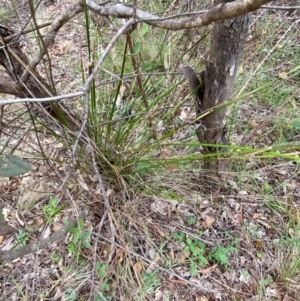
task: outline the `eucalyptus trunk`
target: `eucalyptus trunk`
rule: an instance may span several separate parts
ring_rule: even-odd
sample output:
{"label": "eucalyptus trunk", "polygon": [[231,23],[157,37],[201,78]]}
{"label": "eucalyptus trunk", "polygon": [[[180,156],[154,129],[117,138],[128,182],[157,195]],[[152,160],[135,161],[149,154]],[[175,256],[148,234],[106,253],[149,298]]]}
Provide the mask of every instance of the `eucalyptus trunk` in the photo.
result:
{"label": "eucalyptus trunk", "polygon": [[[213,25],[210,48],[210,57],[206,64],[205,69],[198,77],[192,68],[187,65],[180,67],[189,84],[195,95],[196,110],[197,116],[201,115],[205,112],[210,114],[205,114],[199,121],[196,127],[196,132],[199,142],[203,144],[204,154],[216,153],[220,156],[205,159],[204,164],[204,169],[210,173],[222,178],[229,172],[229,164],[224,163],[220,158],[222,147],[218,146],[212,147],[204,144],[212,144],[217,145],[228,144],[226,137],[226,128],[224,125],[224,121],[226,114],[226,108],[217,108],[221,105],[230,100],[233,90],[239,63],[242,56],[251,17],[249,13],[230,19],[215,22]],[[220,5],[228,1],[219,1]]]}

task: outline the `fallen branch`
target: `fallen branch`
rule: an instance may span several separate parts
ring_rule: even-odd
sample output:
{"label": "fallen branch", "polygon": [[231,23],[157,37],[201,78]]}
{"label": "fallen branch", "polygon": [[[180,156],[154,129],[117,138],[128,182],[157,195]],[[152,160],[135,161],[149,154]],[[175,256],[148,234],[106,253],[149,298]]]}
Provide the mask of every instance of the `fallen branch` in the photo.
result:
{"label": "fallen branch", "polygon": [[87,215],[87,210],[84,210],[79,216],[79,217],[71,221],[60,229],[48,237],[42,240],[35,243],[20,247],[12,250],[8,250],[0,251],[0,263],[10,262],[20,257],[36,252],[49,246],[55,242],[64,238],[67,232],[67,231],[70,227],[74,227],[78,224],[78,220],[81,218],[84,219]]}

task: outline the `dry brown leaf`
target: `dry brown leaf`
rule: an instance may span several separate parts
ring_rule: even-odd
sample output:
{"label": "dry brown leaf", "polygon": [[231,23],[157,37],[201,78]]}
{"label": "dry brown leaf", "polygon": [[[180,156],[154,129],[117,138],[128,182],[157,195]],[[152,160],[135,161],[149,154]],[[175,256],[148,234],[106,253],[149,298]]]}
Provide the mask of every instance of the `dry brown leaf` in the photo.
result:
{"label": "dry brown leaf", "polygon": [[181,263],[185,262],[186,259],[190,257],[190,253],[188,252],[185,252],[181,253],[178,259],[178,262]]}
{"label": "dry brown leaf", "polygon": [[98,180],[97,175],[92,175],[94,176],[90,175],[88,176],[91,181],[94,182],[98,182]]}
{"label": "dry brown leaf", "polygon": [[163,299],[163,293],[161,289],[156,289],[155,294],[155,299],[153,300],[158,301],[164,300]]}
{"label": "dry brown leaf", "polygon": [[135,263],[133,267],[135,275],[138,278],[136,279],[141,279],[142,274],[143,270],[143,265],[141,261],[139,261]]}
{"label": "dry brown leaf", "polygon": [[110,196],[113,192],[114,191],[110,188],[108,188],[106,192],[107,197],[111,197]]}
{"label": "dry brown leaf", "polygon": [[33,219],[34,225],[39,226],[43,224],[44,222],[44,220],[43,219],[39,217],[36,217]]}
{"label": "dry brown leaf", "polygon": [[172,262],[175,260],[175,256],[173,248],[171,248],[170,253],[170,255]]}
{"label": "dry brown leaf", "polygon": [[215,221],[215,218],[210,216],[207,216],[205,220],[206,221],[203,221],[201,225],[201,229],[206,229],[212,226],[212,225]]}
{"label": "dry brown leaf", "polygon": [[89,189],[88,185],[84,182],[80,180],[78,182],[82,188],[86,191],[89,191]]}
{"label": "dry brown leaf", "polygon": [[292,183],[286,185],[287,187],[287,191],[289,192],[293,192],[297,187],[297,185],[295,181],[290,182]]}
{"label": "dry brown leaf", "polygon": [[281,72],[280,74],[279,72],[279,77],[283,79],[287,78],[288,76],[287,72]]}
{"label": "dry brown leaf", "polygon": [[195,119],[195,112],[194,112],[188,107],[183,107],[178,117],[182,120],[186,122],[190,122],[194,117]]}
{"label": "dry brown leaf", "polygon": [[163,122],[164,121],[160,120],[157,125],[156,130],[158,132],[162,131],[164,129],[163,126]]}
{"label": "dry brown leaf", "polygon": [[173,171],[173,169],[172,165],[168,164],[166,164],[166,168],[170,171]]}
{"label": "dry brown leaf", "polygon": [[48,225],[43,231],[41,235],[41,239],[44,239],[50,236],[51,232],[50,228]]}
{"label": "dry brown leaf", "polygon": [[291,298],[287,295],[286,294],[282,300],[283,301],[291,301]]}
{"label": "dry brown leaf", "polygon": [[172,153],[172,149],[170,148],[165,148],[163,151],[163,153],[164,155],[169,157],[169,155],[170,157]]}
{"label": "dry brown leaf", "polygon": [[148,253],[151,260],[154,260],[156,256],[157,253],[156,252],[153,248],[150,248]]}
{"label": "dry brown leaf", "polygon": [[204,274],[208,274],[212,272],[214,269],[215,271],[215,269],[218,265],[219,264],[214,264],[214,265],[207,268],[206,269],[202,269],[198,270],[199,273]]}
{"label": "dry brown leaf", "polygon": [[180,119],[184,121],[188,120],[188,115],[185,109],[183,108],[180,113],[179,118]]}
{"label": "dry brown leaf", "polygon": [[254,213],[253,215],[253,219],[256,219],[261,217],[261,213]]}
{"label": "dry brown leaf", "polygon": [[237,214],[236,213],[235,218],[237,224],[242,224],[243,220],[243,215],[241,214]]}
{"label": "dry brown leaf", "polygon": [[164,201],[158,200],[154,201],[151,205],[151,209],[153,212],[157,212],[162,215],[165,216],[169,215],[168,214],[168,208],[170,205],[170,204]]}

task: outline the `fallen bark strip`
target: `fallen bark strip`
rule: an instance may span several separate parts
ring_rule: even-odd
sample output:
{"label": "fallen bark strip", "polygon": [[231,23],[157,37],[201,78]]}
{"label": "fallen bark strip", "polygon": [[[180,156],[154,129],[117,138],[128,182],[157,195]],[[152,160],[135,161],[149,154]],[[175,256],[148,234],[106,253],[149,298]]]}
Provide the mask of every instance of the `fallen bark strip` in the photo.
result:
{"label": "fallen bark strip", "polygon": [[70,227],[74,227],[78,224],[78,220],[81,218],[84,219],[87,215],[87,210],[83,210],[79,217],[71,221],[66,225],[48,237],[39,241],[35,243],[20,247],[17,248],[12,250],[8,250],[0,251],[0,263],[10,262],[20,257],[36,252],[49,246],[55,242],[64,238],[67,232],[67,231]]}

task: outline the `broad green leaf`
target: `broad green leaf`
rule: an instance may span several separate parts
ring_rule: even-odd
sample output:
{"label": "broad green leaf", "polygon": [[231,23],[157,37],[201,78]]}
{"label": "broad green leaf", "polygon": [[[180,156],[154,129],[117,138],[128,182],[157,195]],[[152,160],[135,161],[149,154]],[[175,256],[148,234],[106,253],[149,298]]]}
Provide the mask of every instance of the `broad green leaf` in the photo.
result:
{"label": "broad green leaf", "polygon": [[133,49],[133,53],[126,55],[128,56],[132,56],[137,55],[140,51],[141,47],[141,43],[137,42],[134,46]]}
{"label": "broad green leaf", "polygon": [[153,66],[153,63],[149,62],[145,62],[141,64],[141,69],[143,72],[147,72],[152,70]]}
{"label": "broad green leaf", "polygon": [[147,24],[143,24],[141,31],[141,35],[143,36],[147,33],[149,29],[149,25]]}
{"label": "broad green leaf", "polygon": [[21,175],[26,173],[32,170],[30,165],[20,157],[13,155],[8,155],[4,157],[6,158],[1,159],[0,162],[0,176],[5,177],[13,177]]}
{"label": "broad green leaf", "polygon": [[138,41],[134,46],[133,48],[134,52],[133,54],[135,55],[139,53],[141,48],[141,45]]}
{"label": "broad green leaf", "polygon": [[106,270],[108,266],[107,264],[103,264],[103,265],[99,262],[97,262],[96,265],[97,270],[99,277],[104,278],[106,274]]}
{"label": "broad green leaf", "polygon": [[80,232],[77,230],[78,231],[74,232],[73,238],[73,242],[75,245],[78,241],[80,237]]}

